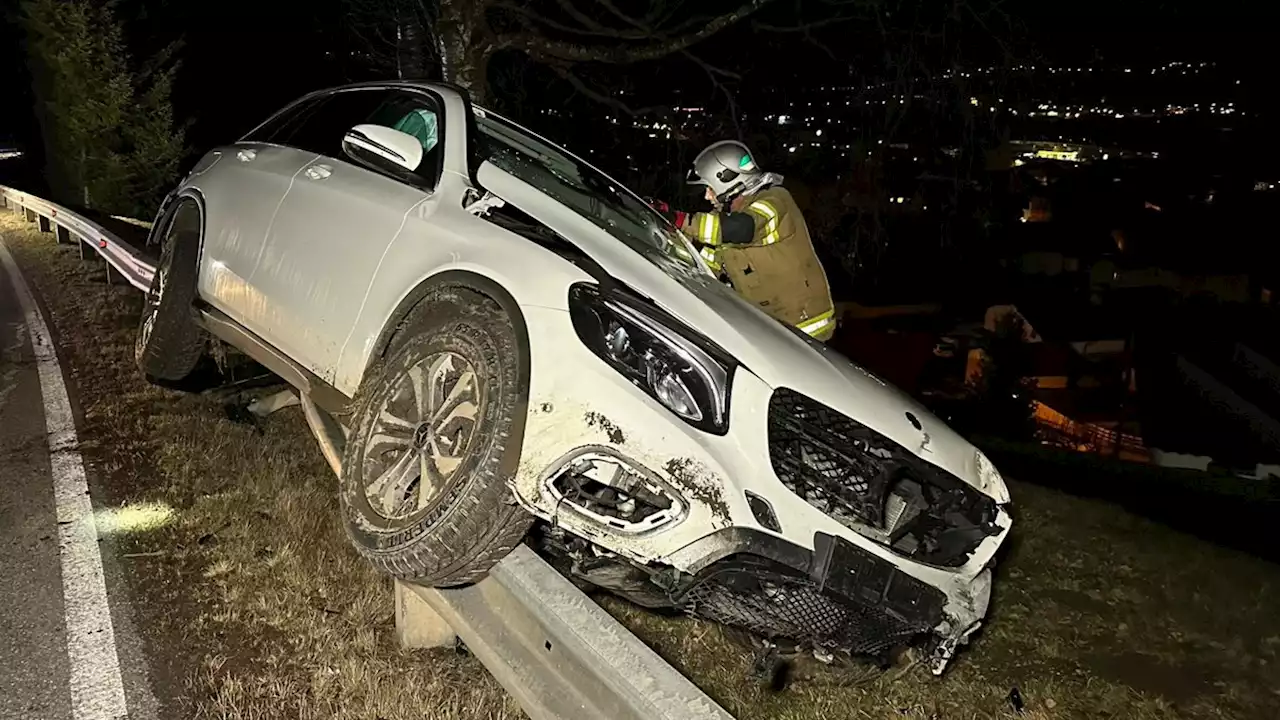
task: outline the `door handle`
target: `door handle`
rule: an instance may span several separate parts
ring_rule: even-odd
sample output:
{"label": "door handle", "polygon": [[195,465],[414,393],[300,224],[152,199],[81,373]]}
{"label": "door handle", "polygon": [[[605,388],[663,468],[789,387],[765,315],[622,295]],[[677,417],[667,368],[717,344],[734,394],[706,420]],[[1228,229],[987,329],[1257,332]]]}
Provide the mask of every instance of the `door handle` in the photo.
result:
{"label": "door handle", "polygon": [[318,164],[308,167],[305,171],[305,175],[312,180],[322,180],[329,177],[332,173],[332,167],[324,164]]}

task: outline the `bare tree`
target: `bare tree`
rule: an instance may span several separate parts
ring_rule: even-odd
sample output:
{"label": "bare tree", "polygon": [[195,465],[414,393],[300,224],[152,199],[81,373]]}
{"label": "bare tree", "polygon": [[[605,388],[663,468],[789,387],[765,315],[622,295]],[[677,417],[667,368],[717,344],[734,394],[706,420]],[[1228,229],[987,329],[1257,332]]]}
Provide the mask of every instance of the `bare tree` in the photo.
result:
{"label": "bare tree", "polygon": [[711,75],[733,76],[689,54],[690,47],[748,18],[776,0],[740,0],[740,4],[707,13],[708,1],[656,0],[637,13],[616,0],[546,0],[532,5],[521,0],[347,0],[352,31],[364,40],[373,61],[403,78],[437,76],[468,89],[476,99],[483,100],[488,92],[488,62],[495,52],[516,51],[550,67],[579,91],[626,110],[617,99],[591,89],[574,74],[573,67],[579,63],[625,64],[654,60],[682,53]]}

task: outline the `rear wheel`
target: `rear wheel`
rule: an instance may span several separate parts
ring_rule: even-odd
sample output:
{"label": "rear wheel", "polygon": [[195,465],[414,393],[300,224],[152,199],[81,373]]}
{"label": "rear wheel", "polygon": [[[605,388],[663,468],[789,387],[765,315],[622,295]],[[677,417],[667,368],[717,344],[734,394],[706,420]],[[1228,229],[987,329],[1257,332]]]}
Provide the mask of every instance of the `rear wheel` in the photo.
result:
{"label": "rear wheel", "polygon": [[135,341],[135,360],[140,370],[150,378],[166,381],[179,381],[191,374],[204,352],[206,345],[203,332],[195,321],[193,307],[196,298],[201,224],[200,210],[193,200],[181,200],[161,222],[161,257],[146,297]]}
{"label": "rear wheel", "polygon": [[384,357],[369,369],[357,395],[354,429],[347,441],[341,486],[341,502],[348,532],[358,550],[381,570],[420,584],[443,587],[477,581],[521,541],[533,519],[515,501],[509,485],[519,458],[520,434],[527,390],[513,320],[491,299],[467,288],[452,286],[435,290],[408,315]]}

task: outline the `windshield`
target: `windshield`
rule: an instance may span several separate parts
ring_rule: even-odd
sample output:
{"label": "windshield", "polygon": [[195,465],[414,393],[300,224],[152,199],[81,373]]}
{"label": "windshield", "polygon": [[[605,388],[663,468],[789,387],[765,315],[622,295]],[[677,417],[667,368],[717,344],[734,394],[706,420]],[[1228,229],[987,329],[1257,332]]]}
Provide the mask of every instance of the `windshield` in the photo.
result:
{"label": "windshield", "polygon": [[591,222],[668,272],[674,269],[703,272],[687,239],[662,216],[624,187],[570,153],[492,113],[476,108],[476,121],[479,131],[474,139],[481,160],[487,161],[536,188]]}

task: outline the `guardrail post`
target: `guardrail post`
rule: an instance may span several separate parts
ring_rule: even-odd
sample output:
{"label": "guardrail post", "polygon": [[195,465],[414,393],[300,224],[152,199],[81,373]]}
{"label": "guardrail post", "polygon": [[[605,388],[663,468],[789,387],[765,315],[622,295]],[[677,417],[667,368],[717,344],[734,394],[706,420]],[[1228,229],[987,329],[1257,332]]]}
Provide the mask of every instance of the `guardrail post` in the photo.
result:
{"label": "guardrail post", "polygon": [[63,244],[65,238],[65,242],[69,243],[73,240],[70,231],[66,228],[58,225],[54,228],[56,244]]}
{"label": "guardrail post", "polygon": [[109,286],[113,285],[112,274],[112,268],[111,264],[104,259],[105,273],[106,284]]}
{"label": "guardrail post", "polygon": [[450,625],[408,585],[402,581],[395,580],[394,587],[396,637],[403,648],[428,648],[453,647],[456,641],[456,634]]}
{"label": "guardrail post", "polygon": [[45,233],[51,232],[53,226],[52,225],[51,219],[42,215],[38,215],[37,219],[39,230],[40,232]]}
{"label": "guardrail post", "polygon": [[27,222],[35,222],[37,216],[36,215],[35,211],[29,208],[24,208],[24,212],[25,218]]}
{"label": "guardrail post", "polygon": [[86,243],[83,238],[79,238],[78,236],[76,237],[78,248],[80,260],[84,260],[86,256],[85,253]]}

